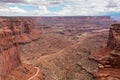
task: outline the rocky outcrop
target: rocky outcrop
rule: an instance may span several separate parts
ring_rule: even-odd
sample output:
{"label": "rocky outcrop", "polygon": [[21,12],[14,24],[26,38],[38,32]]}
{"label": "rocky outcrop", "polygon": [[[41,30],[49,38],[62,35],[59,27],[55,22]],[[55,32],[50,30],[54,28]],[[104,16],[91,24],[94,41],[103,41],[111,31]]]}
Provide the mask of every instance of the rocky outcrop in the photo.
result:
{"label": "rocky outcrop", "polygon": [[0,41],[0,53],[2,54],[0,54],[2,57],[1,71],[2,70],[1,72],[3,73],[0,73],[2,77],[3,77],[9,73],[10,73],[10,71],[14,69],[20,65],[21,63],[19,54],[17,44],[17,40],[16,42],[15,36],[21,35],[19,33],[19,31],[8,29],[7,30],[1,29],[0,32],[0,38],[1,36]]}
{"label": "rocky outcrop", "polygon": [[119,52],[120,48],[120,24],[113,24],[111,28],[110,29],[109,33],[109,37],[107,45],[109,47],[112,49],[118,50]]}
{"label": "rocky outcrop", "polygon": [[21,65],[21,63],[19,51],[19,46],[17,46],[21,43],[25,43],[30,42],[39,38],[40,38],[40,31],[34,28],[34,25],[33,20],[29,19],[23,19],[12,18],[8,19],[2,19],[0,23],[0,29],[1,27],[0,32],[0,78],[2,78],[4,80],[5,76],[7,75],[16,68]]}
{"label": "rocky outcrop", "polygon": [[40,30],[37,30],[34,26],[34,21],[31,19],[23,19],[21,25],[22,23],[21,28],[22,26],[21,33],[22,33],[18,38],[18,43],[24,43],[31,42],[32,41],[40,38],[40,34],[41,34]]}
{"label": "rocky outcrop", "polygon": [[98,80],[120,80],[120,72],[119,74],[120,70],[120,24],[113,24],[110,29],[109,31],[109,35],[107,45],[106,47],[96,51],[96,52],[92,54],[93,58],[94,59],[98,61],[99,63],[99,70],[95,75],[97,79]]}
{"label": "rocky outcrop", "polygon": [[38,31],[35,27],[33,19],[29,18],[12,18],[8,19],[4,19],[1,23],[1,28],[6,29],[12,29],[14,26],[14,29],[19,30],[20,34],[21,35],[17,36],[16,40],[17,38],[18,40],[17,39],[18,43],[25,43],[30,42],[39,38],[40,37],[40,33],[41,33],[39,29]]}

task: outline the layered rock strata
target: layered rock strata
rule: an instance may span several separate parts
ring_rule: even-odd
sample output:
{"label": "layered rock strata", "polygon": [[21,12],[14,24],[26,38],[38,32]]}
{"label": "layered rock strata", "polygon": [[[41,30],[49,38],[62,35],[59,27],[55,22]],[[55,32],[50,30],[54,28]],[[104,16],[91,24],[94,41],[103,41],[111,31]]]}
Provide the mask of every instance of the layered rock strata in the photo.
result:
{"label": "layered rock strata", "polygon": [[109,35],[107,45],[106,47],[96,51],[96,52],[92,54],[93,58],[99,62],[99,70],[95,75],[97,79],[98,80],[120,80],[120,72],[119,74],[120,70],[120,24],[113,24],[110,29],[109,31]]}
{"label": "layered rock strata", "polygon": [[116,21],[111,19],[110,16],[91,16],[93,17],[89,16],[70,16],[72,17],[68,16],[66,17],[64,16],[60,17],[40,17],[36,18],[36,23],[38,26],[45,27],[48,25],[48,29],[50,25],[55,26],[60,26],[58,27],[63,26],[67,27],[65,28],[70,27],[75,27],[75,26],[79,28],[80,27],[92,27],[93,26],[107,28],[109,26],[110,26],[111,23],[116,23]]}
{"label": "layered rock strata", "polygon": [[25,43],[24,44],[28,42],[30,42],[39,38],[40,38],[40,31],[34,28],[34,25],[33,20],[29,19],[15,19],[9,18],[11,19],[2,19],[0,23],[0,29],[1,27],[0,31],[0,80],[2,79],[3,80],[4,80],[6,75],[7,75],[12,71],[21,65],[21,63],[19,51],[19,46],[17,46],[21,43]]}
{"label": "layered rock strata", "polygon": [[14,27],[14,29],[19,30],[21,34],[19,36],[18,35],[16,39],[18,39],[17,42],[20,43],[25,43],[30,42],[39,38],[41,36],[38,34],[42,33],[40,31],[36,29],[34,25],[34,21],[33,20],[28,18],[29,19],[20,19],[14,18],[16,19],[8,20],[8,19],[3,21],[2,23],[1,21],[1,24],[2,28],[6,29],[10,28],[11,29],[12,28],[11,25],[15,26]]}
{"label": "layered rock strata", "polygon": [[19,31],[13,30],[8,29],[6,30],[1,29],[0,32],[0,38],[1,36],[0,41],[0,53],[2,57],[1,72],[1,76],[3,77],[9,73],[10,73],[11,70],[13,70],[20,65],[21,65],[20,57],[19,54],[17,42],[15,38],[15,36],[19,36]]}

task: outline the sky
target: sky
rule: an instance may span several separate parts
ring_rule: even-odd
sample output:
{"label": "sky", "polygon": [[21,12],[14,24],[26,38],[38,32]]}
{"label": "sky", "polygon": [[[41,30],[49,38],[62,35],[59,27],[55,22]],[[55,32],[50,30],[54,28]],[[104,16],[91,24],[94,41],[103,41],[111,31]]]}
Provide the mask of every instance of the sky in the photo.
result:
{"label": "sky", "polygon": [[113,16],[117,17],[120,16],[120,0],[0,0],[0,16]]}

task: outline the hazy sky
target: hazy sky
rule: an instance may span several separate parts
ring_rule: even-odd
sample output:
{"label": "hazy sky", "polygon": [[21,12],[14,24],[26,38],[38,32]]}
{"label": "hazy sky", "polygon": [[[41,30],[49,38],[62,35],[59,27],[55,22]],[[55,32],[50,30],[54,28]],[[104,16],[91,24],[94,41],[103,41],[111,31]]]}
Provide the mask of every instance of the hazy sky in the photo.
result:
{"label": "hazy sky", "polygon": [[99,16],[103,15],[114,16],[119,16],[120,14],[120,0],[0,0],[0,16]]}

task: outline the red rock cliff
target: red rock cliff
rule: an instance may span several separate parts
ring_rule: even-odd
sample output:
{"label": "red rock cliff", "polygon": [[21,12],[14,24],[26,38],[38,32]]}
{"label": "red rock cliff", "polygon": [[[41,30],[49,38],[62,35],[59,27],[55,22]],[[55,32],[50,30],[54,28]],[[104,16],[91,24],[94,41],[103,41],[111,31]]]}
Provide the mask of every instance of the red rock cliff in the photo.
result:
{"label": "red rock cliff", "polygon": [[92,54],[94,58],[95,59],[100,63],[99,66],[100,69],[99,70],[95,75],[97,79],[98,80],[120,80],[120,24],[113,24],[110,29],[109,34],[107,45],[105,48],[98,50],[93,54]]}
{"label": "red rock cliff", "polygon": [[1,74],[0,72],[1,76],[5,76],[6,75],[12,70],[13,70],[21,64],[19,53],[17,45],[17,41],[16,41],[15,37],[19,35],[19,32],[15,30],[11,30],[9,29],[5,30],[1,29],[0,32],[0,38],[1,36],[0,41],[0,53],[2,57],[2,61],[1,68],[2,72],[1,70],[2,73]]}
{"label": "red rock cliff", "polygon": [[21,65],[20,55],[19,54],[19,49],[18,44],[21,43],[25,43],[30,42],[39,38],[40,38],[40,31],[34,28],[34,24],[33,20],[29,19],[2,19],[0,23],[1,23],[0,26],[1,27],[0,32],[0,59],[1,57],[0,61],[1,59],[0,64],[0,79],[8,74],[13,70],[19,66]]}
{"label": "red rock cliff", "polygon": [[[14,21],[15,22],[14,26],[16,26],[16,28],[20,30],[21,34],[21,35],[17,37],[18,41],[18,43],[23,43],[21,44],[26,43],[27,43],[40,38],[40,32],[41,34],[40,30],[37,30],[34,25],[34,21],[31,19],[23,19]],[[18,23],[19,23],[19,24],[18,25]]]}

